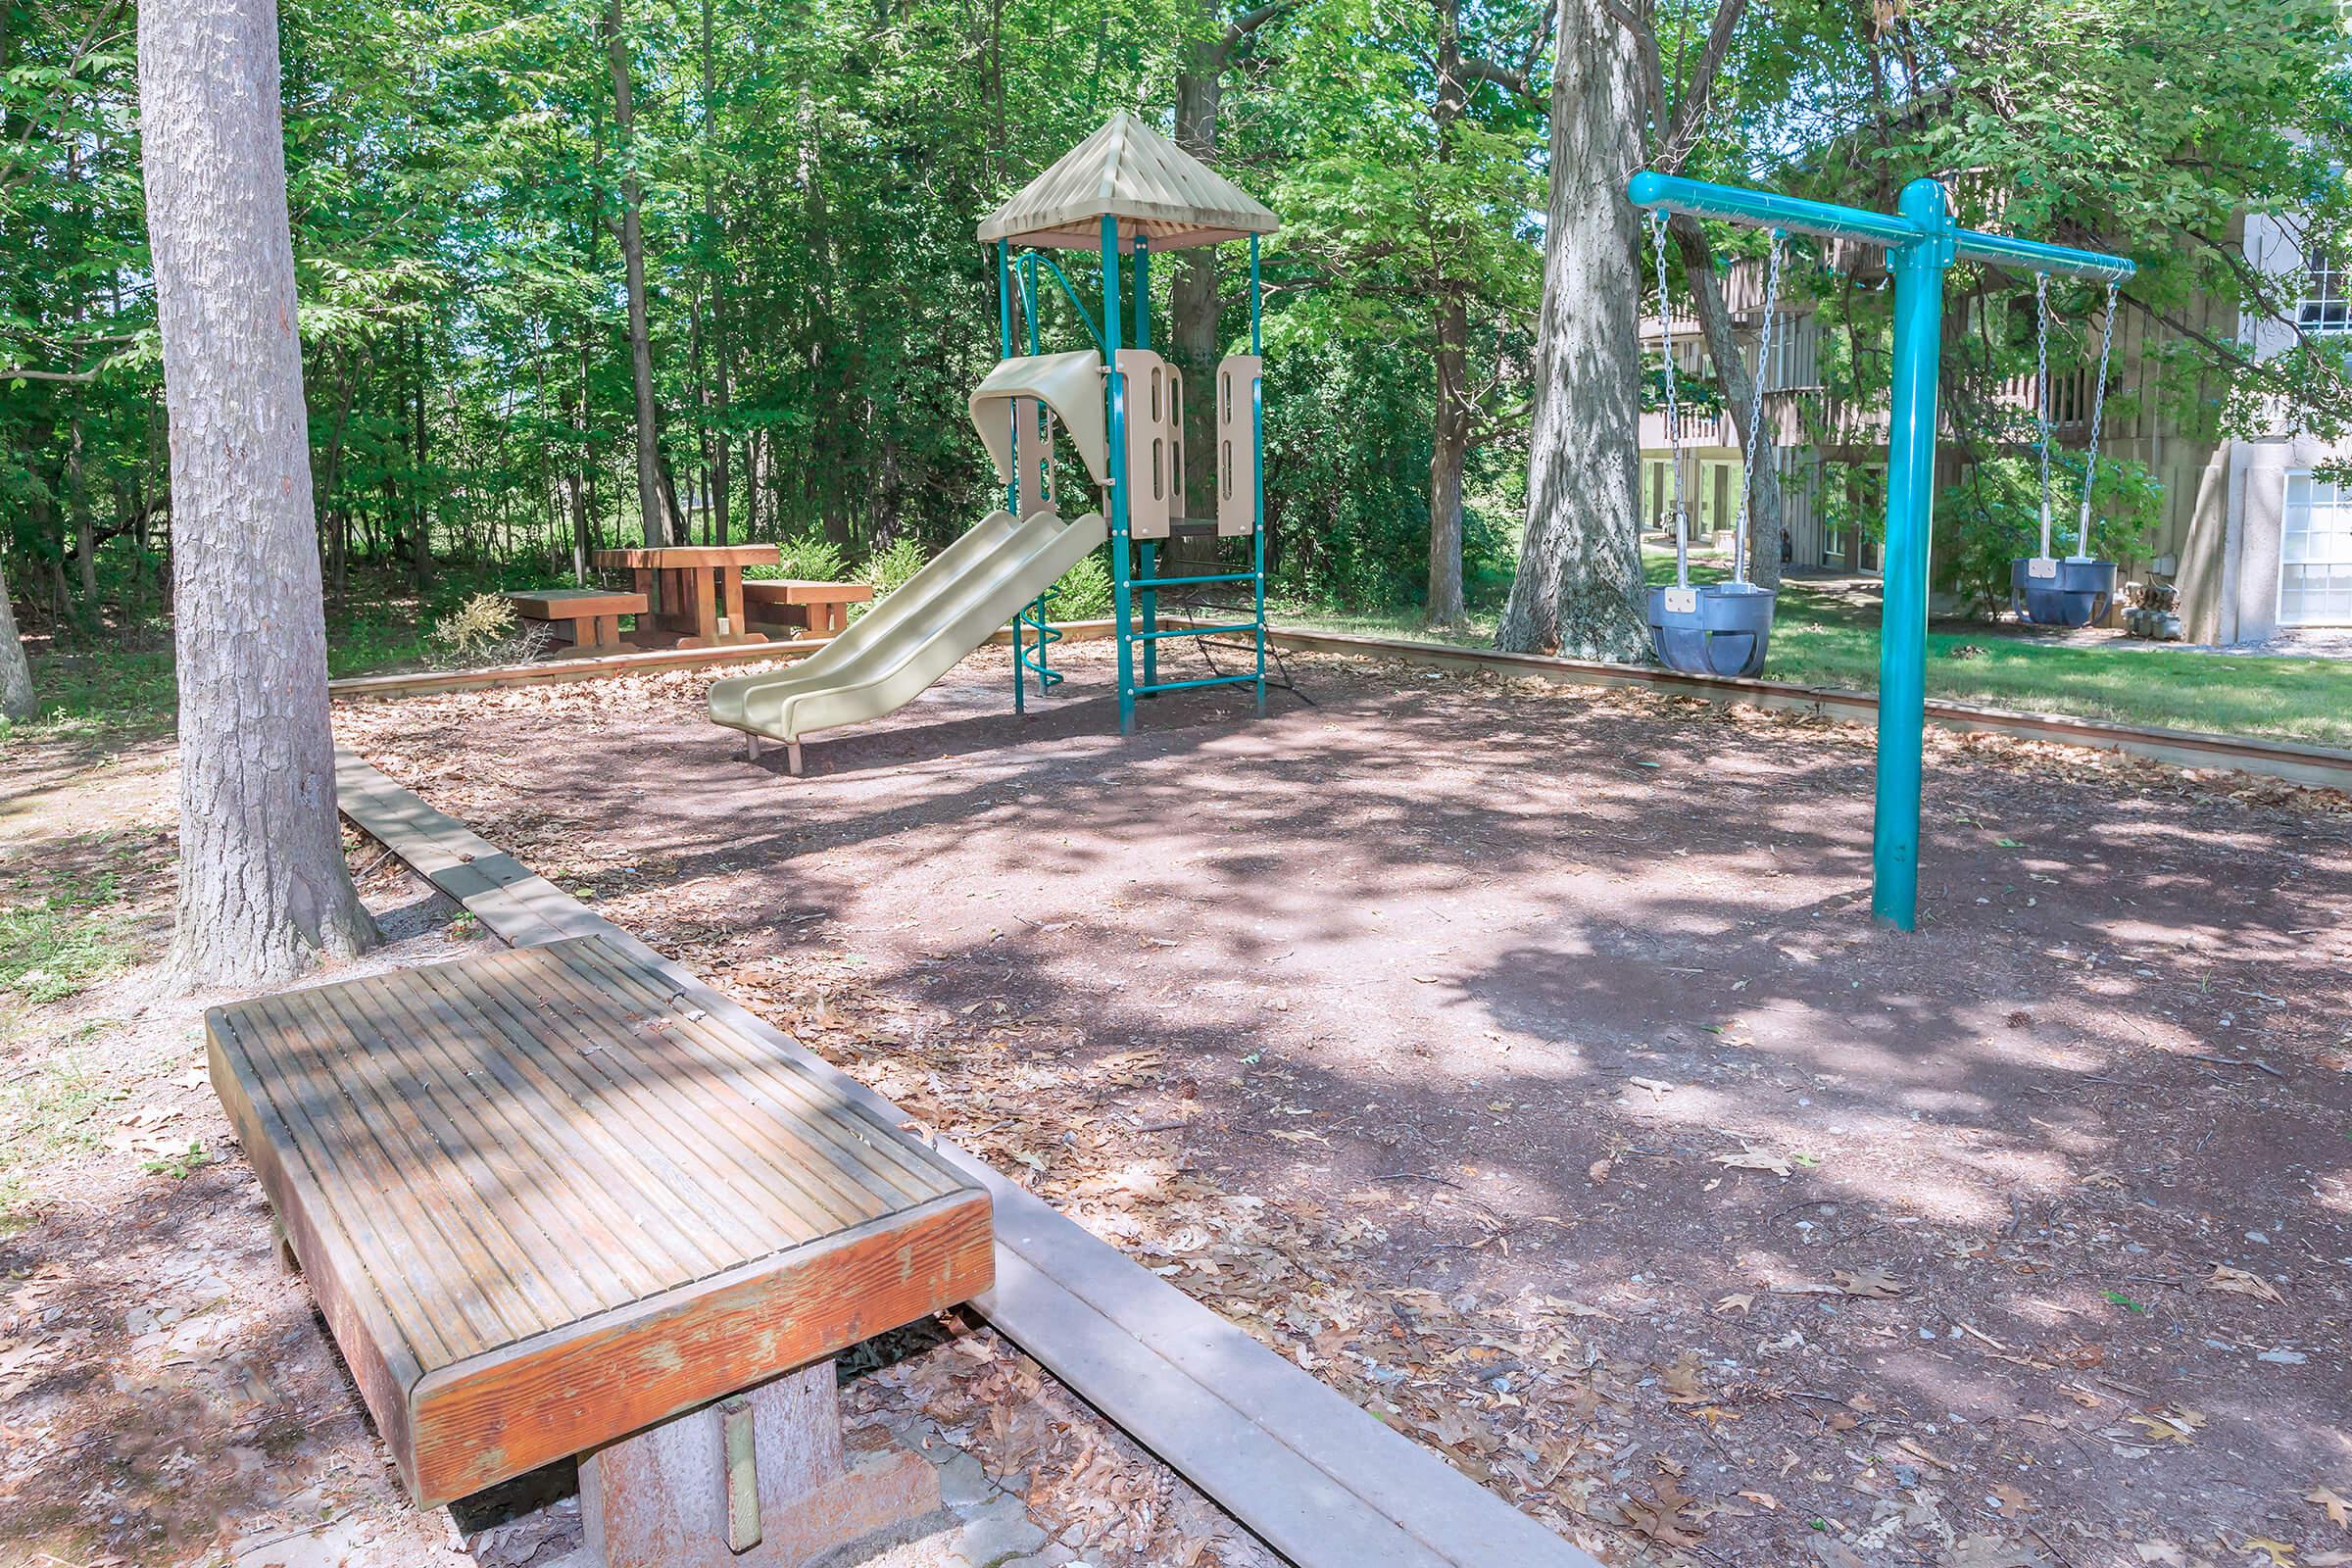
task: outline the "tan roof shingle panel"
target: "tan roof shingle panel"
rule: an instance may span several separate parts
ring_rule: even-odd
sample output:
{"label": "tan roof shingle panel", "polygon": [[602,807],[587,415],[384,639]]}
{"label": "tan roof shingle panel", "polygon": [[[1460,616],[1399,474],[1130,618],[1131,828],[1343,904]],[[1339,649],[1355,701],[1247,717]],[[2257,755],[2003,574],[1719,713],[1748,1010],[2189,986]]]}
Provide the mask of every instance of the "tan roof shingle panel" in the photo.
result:
{"label": "tan roof shingle panel", "polygon": [[1041,248],[1099,249],[1102,217],[1116,218],[1119,249],[1130,252],[1139,233],[1157,251],[1192,247],[1275,231],[1279,221],[1269,210],[1173,143],[1131,112],[1119,111],[1103,126],[1058,160],[977,227],[983,243],[1006,239]]}

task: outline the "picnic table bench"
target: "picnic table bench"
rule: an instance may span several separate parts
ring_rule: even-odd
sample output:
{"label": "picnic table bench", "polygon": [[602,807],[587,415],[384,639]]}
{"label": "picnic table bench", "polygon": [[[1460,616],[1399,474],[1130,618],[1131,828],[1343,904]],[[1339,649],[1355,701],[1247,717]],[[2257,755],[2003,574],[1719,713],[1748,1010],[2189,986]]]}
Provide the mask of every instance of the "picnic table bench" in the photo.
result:
{"label": "picnic table bench", "polygon": [[742,586],[748,616],[755,622],[815,640],[828,640],[847,629],[849,605],[872,600],[873,588],[867,583],[793,579],[746,579]]}
{"label": "picnic table bench", "polygon": [[636,591],[659,604],[653,614],[639,622],[640,640],[659,639],[668,646],[695,649],[762,642],[768,639],[746,626],[743,570],[748,565],[774,565],[781,557],[776,545],[741,545],[733,546],[666,546],[596,550],[590,559],[599,569],[629,571]]}
{"label": "picnic table bench", "polygon": [[207,1012],[210,1075],[401,1475],[420,1506],[436,1505],[568,1455],[578,1455],[589,1547],[611,1566],[793,1568],[938,1508],[937,1475],[926,1458],[892,1446],[845,1452],[830,1357],[852,1345],[982,1293],[994,1279],[988,1194],[918,1141],[760,1039],[688,1004],[662,971],[593,936],[262,998]]}
{"label": "picnic table bench", "polygon": [[519,619],[549,624],[564,649],[556,657],[596,657],[636,651],[636,643],[622,640],[619,622],[621,615],[645,615],[650,602],[644,594],[588,588],[560,588],[510,592],[504,596]]}

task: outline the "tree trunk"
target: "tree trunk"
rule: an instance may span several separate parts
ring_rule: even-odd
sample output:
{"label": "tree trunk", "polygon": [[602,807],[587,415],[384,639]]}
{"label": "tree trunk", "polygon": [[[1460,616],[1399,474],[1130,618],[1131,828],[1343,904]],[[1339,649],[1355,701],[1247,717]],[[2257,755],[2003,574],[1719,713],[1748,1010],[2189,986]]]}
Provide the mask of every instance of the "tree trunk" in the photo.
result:
{"label": "tree trunk", "polygon": [[[1171,283],[1169,358],[1186,379],[1189,428],[1185,433],[1185,491],[1194,506],[1209,510],[1215,496],[1213,373],[1221,351],[1221,311],[1216,261],[1220,246],[1199,246],[1180,254]],[[1222,47],[1197,54],[1192,68],[1176,75],[1176,145],[1206,164],[1214,160],[1224,54]],[[1190,540],[1177,541],[1173,559],[1187,559]]]}
{"label": "tree trunk", "polygon": [[[1747,427],[1754,385],[1714,271],[1712,249],[1689,219],[1677,219],[1670,227],[1691,290],[1696,318],[1744,451],[1751,451],[1752,493],[1749,502],[1748,577],[1759,586],[1777,589],[1781,580],[1783,514],[1769,412],[1757,431]],[[1769,367],[1759,367],[1769,388]]]}
{"label": "tree trunk", "polygon": [[1635,261],[1638,225],[1622,184],[1640,161],[1634,39],[1593,0],[1558,0],[1558,41],[1549,123],[1550,188],[1530,453],[1528,516],[1517,572],[1496,641],[1502,649],[1629,662],[1644,658],[1648,643],[1640,540],[1639,472],[1640,354]]}
{"label": "tree trunk", "polygon": [[413,567],[415,584],[420,596],[429,588],[432,568],[432,510],[427,492],[426,473],[429,452],[429,436],[426,400],[424,336],[421,326],[416,332],[414,430],[415,470],[410,485],[414,521]]}
{"label": "tree trunk", "polygon": [[709,439],[708,487],[714,543],[723,546],[730,543],[731,480],[727,432],[730,403],[730,340],[727,332],[724,245],[724,226],[720,218],[710,165],[716,154],[710,145],[714,122],[715,75],[712,42],[712,0],[704,0],[702,11],[702,50],[705,161],[703,197],[710,251],[708,261],[710,282],[710,351],[712,368],[710,416],[707,423],[715,427]]}
{"label": "tree trunk", "polygon": [[4,571],[0,571],[0,720],[19,722],[32,717],[37,706],[27,659],[23,646]]}
{"label": "tree trunk", "polygon": [[642,186],[630,163],[633,153],[633,116],[630,64],[625,29],[624,0],[610,0],[605,25],[613,91],[615,141],[623,171],[619,185],[622,206],[620,240],[624,269],[629,342],[634,392],[636,464],[643,537],[648,548],[677,541],[664,515],[659,467],[653,361],[648,317],[642,224]]}
{"label": "tree trunk", "polygon": [[316,955],[352,956],[375,938],[343,858],[336,807],[323,619],[285,181],[276,9],[269,0],[143,0],[137,15],[139,98],[147,211],[170,423],[181,810],[175,975],[182,984],[280,985],[296,977]]}
{"label": "tree trunk", "polygon": [[[1462,574],[1462,476],[1473,428],[1468,386],[1468,308],[1465,288],[1443,273],[1443,261],[1433,291],[1435,303],[1433,447],[1431,463],[1427,620],[1433,626],[1454,626],[1466,618]],[[1459,35],[1460,0],[1433,0],[1438,27],[1433,117],[1439,164],[1454,162],[1453,128],[1468,107]],[[1451,254],[1454,235],[1441,234],[1436,250],[1441,259]]]}
{"label": "tree trunk", "polygon": [[1463,582],[1463,473],[1471,436],[1471,412],[1467,389],[1467,306],[1457,290],[1448,289],[1441,294],[1437,324],[1436,388],[1430,484],[1428,623],[1440,627],[1457,625],[1467,618]]}

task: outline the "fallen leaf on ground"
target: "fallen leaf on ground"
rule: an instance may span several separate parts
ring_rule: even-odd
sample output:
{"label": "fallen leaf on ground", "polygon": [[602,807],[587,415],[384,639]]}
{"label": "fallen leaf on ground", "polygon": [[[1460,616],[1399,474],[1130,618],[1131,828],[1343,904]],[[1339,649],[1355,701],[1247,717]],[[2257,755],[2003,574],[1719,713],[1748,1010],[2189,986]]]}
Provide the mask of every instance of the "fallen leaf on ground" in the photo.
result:
{"label": "fallen leaf on ground", "polygon": [[2155,1413],[2131,1413],[2124,1418],[2127,1422],[2143,1428],[2149,1442],[2169,1441],[2183,1445],[2192,1443],[2196,1431],[2205,1425],[2205,1417],[2199,1412],[2178,1407]]}
{"label": "fallen leaf on ground", "polygon": [[2294,1554],[2297,1549],[2295,1545],[2261,1537],[2250,1537],[2233,1548],[2241,1553],[2262,1552],[2266,1554],[2275,1568],[2295,1568]]}
{"label": "fallen leaf on ground", "polygon": [[1899,1297],[1906,1293],[1909,1287],[1895,1280],[1884,1270],[1876,1267],[1866,1267],[1856,1270],[1834,1270],[1833,1279],[1845,1296],[1873,1298],[1889,1298]]}
{"label": "fallen leaf on ground", "polygon": [[1713,1305],[1713,1310],[1719,1314],[1737,1311],[1743,1315],[1747,1314],[1753,1307],[1755,1297],[1751,1294],[1734,1294],[1724,1296],[1716,1300]]}
{"label": "fallen leaf on ground", "polygon": [[2272,1283],[2254,1273],[2215,1263],[2213,1275],[2203,1283],[2203,1288],[2212,1291],[2247,1296],[2271,1302],[2283,1304],[2284,1297]]}
{"label": "fallen leaf on ground", "polygon": [[2316,1486],[2305,1494],[2305,1499],[2322,1507],[2326,1512],[2330,1522],[2340,1527],[2352,1527],[2352,1501],[2326,1486]]}
{"label": "fallen leaf on ground", "polygon": [[1789,1176],[1792,1168],[1788,1157],[1764,1152],[1743,1150],[1736,1153],[1728,1153],[1711,1156],[1711,1162],[1737,1169],[1749,1169],[1769,1172],[1783,1178]]}

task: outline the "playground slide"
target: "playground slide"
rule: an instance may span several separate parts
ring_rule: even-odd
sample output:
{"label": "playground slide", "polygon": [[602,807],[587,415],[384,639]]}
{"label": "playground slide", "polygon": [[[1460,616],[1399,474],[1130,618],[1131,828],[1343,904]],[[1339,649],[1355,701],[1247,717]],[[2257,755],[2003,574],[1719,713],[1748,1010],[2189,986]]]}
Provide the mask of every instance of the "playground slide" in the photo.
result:
{"label": "playground slide", "polygon": [[1007,512],[988,516],[817,653],[785,670],[721,680],[709,691],[710,715],[719,724],[791,744],[797,764],[799,743],[808,732],[882,717],[915,698],[1106,538],[1106,524],[1098,513],[1066,522],[1054,512],[1040,512],[1017,523]]}

